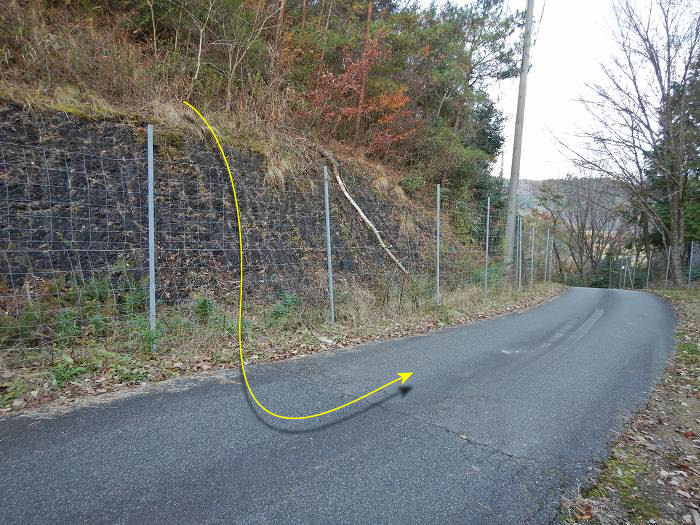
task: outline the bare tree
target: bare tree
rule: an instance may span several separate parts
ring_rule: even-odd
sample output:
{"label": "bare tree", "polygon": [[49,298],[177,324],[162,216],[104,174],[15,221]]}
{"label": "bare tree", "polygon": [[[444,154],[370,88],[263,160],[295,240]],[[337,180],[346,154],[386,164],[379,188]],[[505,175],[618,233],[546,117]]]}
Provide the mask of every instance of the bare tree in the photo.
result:
{"label": "bare tree", "polygon": [[252,22],[239,14],[231,17],[232,21],[228,31],[230,35],[226,35],[226,28],[224,28],[224,39],[215,40],[212,44],[227,47],[228,63],[226,94],[226,109],[230,111],[232,106],[232,85],[238,69],[252,46],[265,30],[275,27],[270,21],[278,14],[278,9],[272,4],[265,7],[261,1]]}
{"label": "bare tree", "polygon": [[628,207],[627,201],[616,194],[616,183],[609,179],[594,177],[577,177],[570,176],[565,179],[549,181],[543,184],[538,193],[538,203],[545,211],[545,217],[560,233],[558,237],[567,247],[577,272],[582,274],[588,269],[597,270],[606,253],[618,250],[626,235],[627,225],[622,219],[625,211]]}
{"label": "bare tree", "polygon": [[152,28],[153,47],[154,51],[154,56],[157,56],[157,42],[156,25],[154,9],[153,0],[147,0],[147,4],[149,7],[151,16]]}
{"label": "bare tree", "polygon": [[[682,278],[682,259],[684,236],[683,208],[686,197],[686,185],[693,160],[689,157],[692,121],[689,116],[689,87],[697,80],[700,40],[700,12],[697,4],[675,0],[649,0],[641,3],[630,0],[615,0],[614,11],[617,25],[616,34],[617,52],[609,65],[603,66],[605,81],[591,86],[593,96],[583,102],[596,124],[594,129],[583,134],[585,149],[580,152],[571,150],[580,165],[616,180],[626,191],[629,199],[659,231],[665,244],[671,251],[673,281],[679,285]],[[668,204],[669,218],[667,224],[659,212],[659,203]],[[663,183],[661,192],[657,181],[660,177]]]}
{"label": "bare tree", "polygon": [[217,5],[217,0],[208,0],[206,13],[203,19],[190,9],[186,5],[175,0],[169,0],[173,5],[177,6],[180,12],[185,11],[191,19],[199,33],[199,40],[196,66],[188,96],[191,96],[196,82],[199,76],[201,66],[203,49],[205,45],[205,37],[208,29],[208,25],[214,14],[214,10]]}
{"label": "bare tree", "polygon": [[[357,112],[355,119],[354,141],[357,143],[359,139],[360,132],[362,108],[364,104],[366,91],[366,82],[368,74],[368,70],[361,78],[360,92],[358,97]],[[373,0],[368,0],[367,5],[367,11],[365,35],[365,51],[367,50],[370,40],[370,31],[372,19],[373,7]]]}
{"label": "bare tree", "polygon": [[276,28],[274,44],[275,52],[278,53],[279,49],[280,41],[284,24],[285,9],[286,5],[286,0],[280,0],[279,4],[278,17]]}
{"label": "bare tree", "polygon": [[[333,0],[330,0],[324,29],[323,36],[323,42],[320,60],[319,59],[319,63],[322,67],[324,64],[325,55],[327,43],[327,37],[330,24],[331,14],[333,7]],[[319,28],[320,26],[320,21],[323,16],[323,6],[325,6],[325,2],[323,3],[321,15],[319,17]]]}

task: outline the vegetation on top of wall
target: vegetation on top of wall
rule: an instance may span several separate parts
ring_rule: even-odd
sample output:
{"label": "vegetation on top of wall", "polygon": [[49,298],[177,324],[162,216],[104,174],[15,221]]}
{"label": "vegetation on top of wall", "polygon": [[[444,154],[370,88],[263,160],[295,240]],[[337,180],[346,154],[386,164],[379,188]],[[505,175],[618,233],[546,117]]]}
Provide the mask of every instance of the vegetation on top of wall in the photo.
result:
{"label": "vegetation on top of wall", "polygon": [[287,167],[278,152],[313,147],[314,142],[331,142],[366,157],[396,167],[409,176],[404,189],[410,194],[439,180],[469,191],[480,185],[501,149],[503,118],[488,94],[488,87],[498,80],[516,76],[521,14],[508,11],[503,0],[474,0],[468,4],[421,7],[373,0],[361,3],[338,0],[304,2],[219,0],[154,1],[142,0],[27,1],[11,0],[2,13],[0,91],[2,97],[90,118],[112,118],[136,122],[155,119],[174,128],[187,127],[201,133],[201,125],[180,102],[185,99],[200,107],[230,145],[250,148],[274,159],[282,174]]}

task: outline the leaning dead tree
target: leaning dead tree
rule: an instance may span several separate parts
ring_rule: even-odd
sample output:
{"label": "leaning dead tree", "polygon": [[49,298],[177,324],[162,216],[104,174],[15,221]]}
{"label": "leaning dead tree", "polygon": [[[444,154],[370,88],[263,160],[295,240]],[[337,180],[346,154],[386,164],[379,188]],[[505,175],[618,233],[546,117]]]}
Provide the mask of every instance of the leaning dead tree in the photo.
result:
{"label": "leaning dead tree", "polygon": [[396,264],[403,273],[407,275],[409,273],[398,259],[394,255],[386,245],[377,229],[367,217],[362,210],[349,193],[340,175],[339,167],[336,159],[329,151],[319,147],[319,150],[324,157],[329,161],[335,178],[341,190],[346,198],[358,213],[360,217],[367,226],[374,234],[377,239],[379,244],[384,250],[392,261]]}
{"label": "leaning dead tree", "polygon": [[673,282],[678,285],[682,278],[682,263],[684,236],[684,209],[687,199],[687,180],[697,159],[697,148],[694,144],[698,123],[693,118],[693,87],[700,79],[700,10],[697,4],[672,0],[652,0],[641,4],[632,0],[617,0],[614,4],[616,23],[616,51],[610,64],[603,66],[604,81],[590,86],[593,96],[583,101],[594,123],[593,127],[582,135],[585,146],[579,151],[569,147],[579,165],[617,181],[626,191],[628,199],[644,216],[644,223],[650,223],[658,230],[666,247],[670,251]]}

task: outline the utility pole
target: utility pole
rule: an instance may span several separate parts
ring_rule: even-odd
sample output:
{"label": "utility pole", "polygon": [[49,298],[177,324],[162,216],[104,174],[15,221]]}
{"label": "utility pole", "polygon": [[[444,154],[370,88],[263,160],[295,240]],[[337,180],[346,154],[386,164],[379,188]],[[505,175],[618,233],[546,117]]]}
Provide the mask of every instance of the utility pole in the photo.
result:
{"label": "utility pole", "polygon": [[505,243],[506,242],[504,262],[507,274],[512,276],[513,270],[513,259],[516,228],[517,198],[518,194],[522,140],[527,82],[527,78],[530,62],[530,51],[534,4],[534,0],[527,0],[525,28],[523,36],[523,52],[520,70],[519,88],[511,169]]}

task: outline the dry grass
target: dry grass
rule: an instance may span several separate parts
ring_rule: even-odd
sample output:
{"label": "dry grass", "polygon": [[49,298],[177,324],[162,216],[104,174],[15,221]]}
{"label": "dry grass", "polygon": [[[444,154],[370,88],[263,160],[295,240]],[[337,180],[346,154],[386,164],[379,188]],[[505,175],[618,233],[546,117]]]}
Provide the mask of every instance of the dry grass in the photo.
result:
{"label": "dry grass", "polygon": [[[6,411],[44,404],[58,397],[67,398],[99,394],[146,381],[156,381],[184,374],[238,366],[237,325],[237,308],[235,304],[213,303],[203,308],[202,297],[188,304],[159,310],[158,352],[150,352],[149,334],[135,325],[126,325],[110,340],[83,339],[63,348],[38,349],[17,354],[11,361],[5,353],[0,361],[0,411]],[[463,323],[531,306],[555,296],[562,289],[556,285],[540,285],[518,292],[505,288],[491,290],[488,295],[477,287],[445,293],[443,305],[435,305],[429,287],[418,287],[412,293],[406,289],[400,296],[394,288],[382,290],[353,285],[338,288],[335,324],[328,324],[326,306],[317,306],[292,296],[275,304],[245,303],[242,330],[244,357],[249,362],[282,359],[301,354],[368,341],[423,333],[442,326]]]}
{"label": "dry grass", "polygon": [[126,15],[112,14],[108,16],[96,10],[88,14],[73,17],[70,11],[48,10],[39,2],[10,0],[3,13],[6,28],[1,39],[6,65],[2,70],[2,80],[50,98],[58,88],[59,96],[69,93],[73,103],[99,93],[101,98],[114,105],[123,105],[125,101],[140,100],[146,105],[151,101],[165,97],[172,98],[182,86],[161,78],[160,61],[145,51],[144,47],[125,38],[128,19]]}
{"label": "dry grass", "polygon": [[398,202],[407,202],[408,198],[406,194],[403,189],[399,186],[398,185],[394,187],[392,191],[394,196]]}
{"label": "dry grass", "polygon": [[406,236],[410,236],[416,233],[416,223],[408,210],[403,209],[400,216],[399,229],[400,235]]}
{"label": "dry grass", "polygon": [[382,175],[379,175],[374,178],[372,185],[379,193],[385,194],[389,192],[392,188],[392,184],[386,176]]}
{"label": "dry grass", "polygon": [[251,79],[245,90],[237,94],[229,111],[223,102],[225,77],[211,68],[202,68],[197,82],[192,81],[195,57],[190,50],[160,49],[157,57],[150,46],[129,37],[133,13],[96,9],[48,8],[38,0],[23,1],[9,0],[2,13],[3,28],[0,32],[0,98],[20,103],[29,108],[47,109],[69,113],[87,119],[107,119],[137,123],[152,122],[184,136],[208,140],[209,133],[203,123],[181,101],[186,100],[198,108],[229,146],[254,151],[271,159],[269,184],[276,186],[307,171],[311,163],[320,164],[320,157],[302,128],[289,127],[304,110],[306,102],[301,94],[272,87],[259,80]]}

